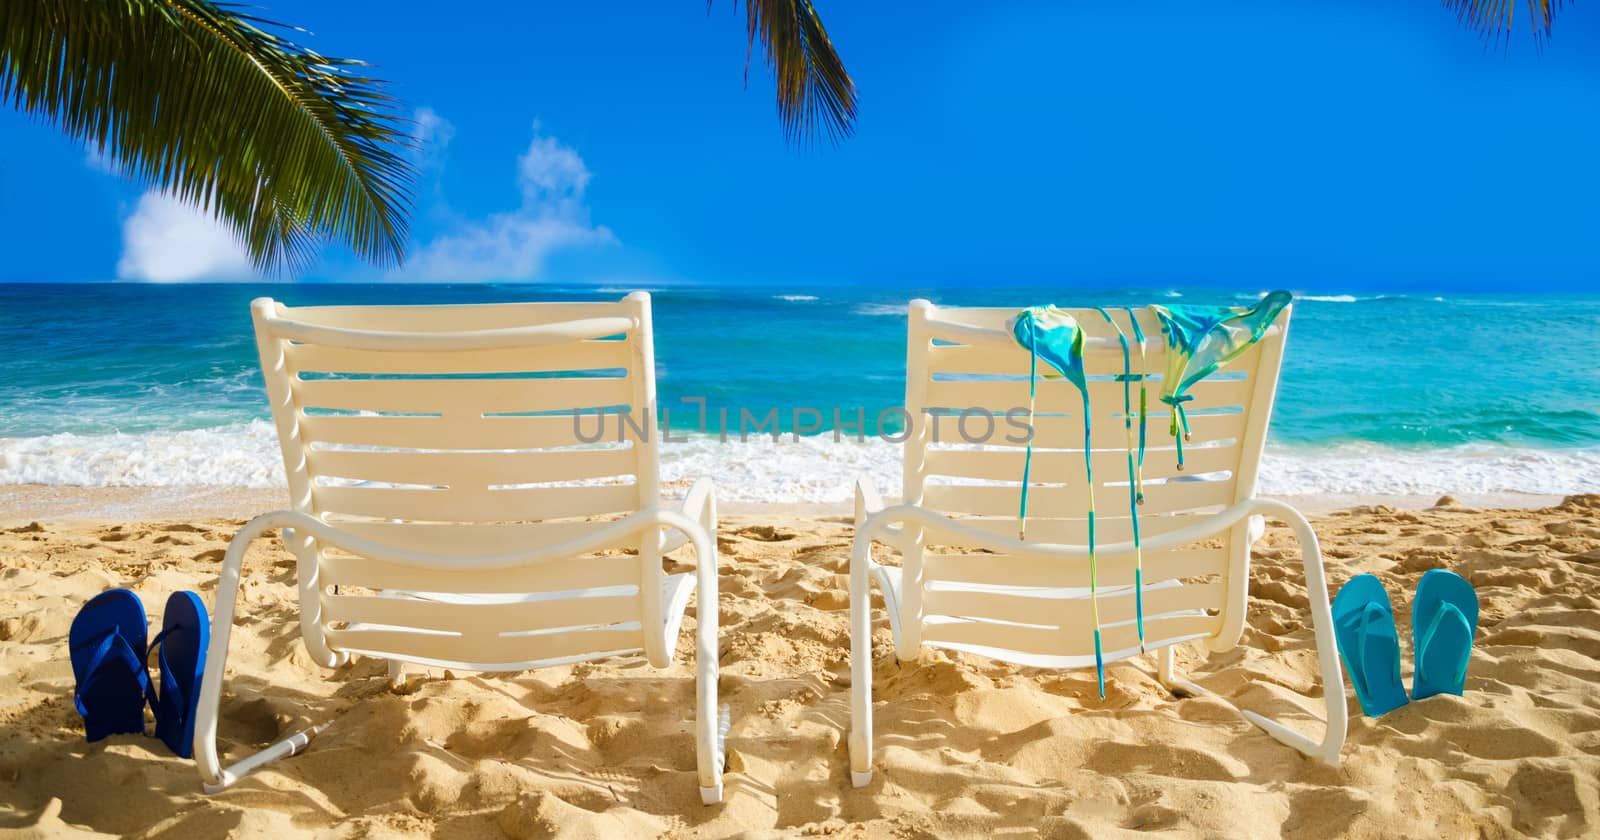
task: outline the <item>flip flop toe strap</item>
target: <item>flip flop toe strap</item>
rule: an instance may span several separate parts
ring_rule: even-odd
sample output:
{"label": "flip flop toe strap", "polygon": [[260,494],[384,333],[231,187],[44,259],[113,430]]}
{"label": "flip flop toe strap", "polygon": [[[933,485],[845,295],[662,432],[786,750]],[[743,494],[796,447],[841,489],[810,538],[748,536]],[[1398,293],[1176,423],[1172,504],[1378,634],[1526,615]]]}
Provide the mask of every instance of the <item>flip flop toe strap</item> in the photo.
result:
{"label": "flip flop toe strap", "polygon": [[[174,626],[164,630],[153,639],[149,647],[149,656],[158,658],[159,686],[159,693],[154,682],[149,683],[147,690],[148,697],[153,708],[160,710],[176,710],[180,712],[185,708],[183,691],[172,674],[165,658],[164,642],[170,634],[181,631],[180,627]],[[158,713],[158,719],[163,716]]]}
{"label": "flip flop toe strap", "polygon": [[[1471,639],[1472,627],[1464,614],[1455,604],[1441,600],[1439,609],[1430,621],[1420,641],[1416,665],[1417,670],[1425,681],[1435,676],[1425,670],[1427,659],[1426,653],[1430,648],[1437,634],[1446,624],[1447,619],[1452,625],[1459,626]],[[1470,659],[1470,649],[1466,655],[1461,656],[1447,684],[1452,686],[1464,683]]]}
{"label": "flip flop toe strap", "polygon": [[123,637],[112,629],[104,632],[93,642],[85,643],[85,647],[92,644],[93,650],[88,661],[84,679],[80,681],[74,693],[75,707],[81,716],[87,717],[89,713],[84,703],[84,695],[96,685],[108,678],[109,671],[106,667],[110,662],[122,666],[137,679],[143,691],[148,691],[149,682],[148,675],[135,652]]}
{"label": "flip flop toe strap", "polygon": [[1359,627],[1359,649],[1361,658],[1360,667],[1352,672],[1353,677],[1357,672],[1369,697],[1378,680],[1387,677],[1397,684],[1401,680],[1398,657],[1393,660],[1391,673],[1383,674],[1373,674],[1368,672],[1372,665],[1366,655],[1369,628],[1376,623],[1391,619],[1389,613],[1375,602],[1369,602],[1363,606]]}

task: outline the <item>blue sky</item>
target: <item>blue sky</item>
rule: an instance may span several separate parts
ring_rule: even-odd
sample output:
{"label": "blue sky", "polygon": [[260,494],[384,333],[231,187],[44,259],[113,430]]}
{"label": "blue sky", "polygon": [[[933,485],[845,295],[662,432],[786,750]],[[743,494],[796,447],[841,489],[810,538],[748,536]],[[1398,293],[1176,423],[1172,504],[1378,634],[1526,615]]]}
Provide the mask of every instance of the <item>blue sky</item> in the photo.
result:
{"label": "blue sky", "polygon": [[[688,0],[611,3],[480,4],[470,16],[392,2],[263,0],[267,16],[309,28],[319,51],[372,60],[427,133],[409,266],[383,275],[334,247],[300,280],[516,280],[651,285],[689,282],[803,287],[826,284],[966,285],[992,283],[1193,284],[1321,290],[1590,290],[1600,284],[1600,16],[1593,4],[1567,5],[1543,50],[1522,34],[1491,50],[1432,0],[1105,4],[817,1],[862,95],[856,137],[795,149],[777,127],[770,77],[757,65],[744,83],[743,9]],[[0,110],[0,280],[247,279],[234,245],[189,213],[98,167],[80,147],[26,118]]]}

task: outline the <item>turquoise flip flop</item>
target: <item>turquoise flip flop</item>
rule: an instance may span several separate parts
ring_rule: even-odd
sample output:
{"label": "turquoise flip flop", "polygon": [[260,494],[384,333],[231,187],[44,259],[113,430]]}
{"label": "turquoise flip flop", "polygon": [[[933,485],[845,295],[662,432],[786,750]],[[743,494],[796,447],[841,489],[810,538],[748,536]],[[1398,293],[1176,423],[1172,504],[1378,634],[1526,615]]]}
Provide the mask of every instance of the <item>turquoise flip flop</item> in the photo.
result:
{"label": "turquoise flip flop", "polygon": [[144,701],[148,685],[148,675],[144,665],[148,627],[146,614],[138,595],[126,589],[113,589],[96,596],[84,605],[72,622],[69,632],[69,655],[76,682],[74,705],[84,721],[86,740],[95,742],[116,733],[144,733]]}
{"label": "turquoise flip flop", "polygon": [[1380,581],[1370,573],[1353,577],[1342,587],[1333,601],[1332,608],[1337,645],[1351,679],[1364,714],[1375,718],[1408,703],[1408,698],[1401,679],[1399,643],[1391,603]]}
{"label": "turquoise flip flop", "polygon": [[1411,698],[1418,699],[1444,693],[1462,695],[1479,615],[1479,601],[1471,584],[1455,573],[1441,569],[1433,569],[1424,574],[1418,584],[1413,605],[1412,628],[1415,663]]}
{"label": "turquoise flip flop", "polygon": [[202,599],[195,592],[179,591],[169,597],[163,615],[162,630],[149,646],[159,665],[159,678],[150,686],[149,699],[156,720],[156,735],[179,757],[192,758],[194,728],[200,688],[209,642],[209,621]]}

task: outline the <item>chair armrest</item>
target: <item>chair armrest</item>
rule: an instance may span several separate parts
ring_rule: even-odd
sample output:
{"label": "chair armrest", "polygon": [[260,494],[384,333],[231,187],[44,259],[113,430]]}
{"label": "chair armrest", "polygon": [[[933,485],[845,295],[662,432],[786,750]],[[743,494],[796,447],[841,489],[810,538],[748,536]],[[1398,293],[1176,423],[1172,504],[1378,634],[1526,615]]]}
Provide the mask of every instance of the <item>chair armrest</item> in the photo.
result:
{"label": "chair armrest", "polygon": [[[714,542],[718,525],[718,517],[715,496],[715,486],[710,478],[703,477],[695,481],[682,503],[678,507],[679,512],[702,527]],[[659,551],[664,554],[679,549],[691,541],[690,534],[683,530],[664,526],[660,533]]]}
{"label": "chair armrest", "polygon": [[717,527],[717,513],[714,482],[708,477],[701,477],[694,482],[680,507],[680,511],[686,516],[702,525],[709,534],[714,534]]}
{"label": "chair armrest", "polygon": [[[884,539],[883,534],[892,534],[897,526],[914,525],[924,534],[931,532],[941,534],[953,544],[977,547],[1008,554],[1087,559],[1090,553],[1087,545],[1035,543],[987,532],[918,505],[900,504],[867,514],[857,523],[857,538]],[[1262,512],[1263,508],[1274,513],[1284,505],[1266,500],[1248,499],[1216,513],[1204,515],[1194,524],[1142,541],[1144,551],[1165,550],[1208,538],[1227,529],[1252,513]],[[1132,541],[1096,545],[1096,553],[1102,559],[1134,554],[1136,547]]]}
{"label": "chair armrest", "polygon": [[862,476],[857,479],[855,486],[855,527],[860,528],[868,516],[884,509],[884,503],[879,492],[870,476]]}

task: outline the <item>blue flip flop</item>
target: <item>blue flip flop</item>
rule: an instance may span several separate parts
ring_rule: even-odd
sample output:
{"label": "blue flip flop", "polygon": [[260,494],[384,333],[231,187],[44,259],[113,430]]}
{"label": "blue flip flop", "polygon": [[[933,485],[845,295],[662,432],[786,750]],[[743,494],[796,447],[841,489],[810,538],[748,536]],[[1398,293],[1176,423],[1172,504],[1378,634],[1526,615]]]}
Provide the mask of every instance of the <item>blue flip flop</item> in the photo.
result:
{"label": "blue flip flop", "polygon": [[1379,579],[1369,573],[1353,577],[1342,587],[1333,601],[1332,610],[1337,645],[1351,679],[1364,714],[1374,718],[1408,703],[1408,698],[1401,679],[1399,641],[1390,600]]}
{"label": "blue flip flop", "polygon": [[144,703],[149,683],[145,662],[148,622],[142,603],[136,594],[126,589],[114,589],[97,595],[81,608],[69,629],[69,654],[76,682],[74,697],[76,709],[84,721],[86,738],[91,743],[113,734],[145,732]]}
{"label": "blue flip flop", "polygon": [[1420,699],[1442,693],[1462,695],[1479,615],[1479,603],[1474,588],[1458,574],[1442,569],[1434,569],[1425,573],[1418,584],[1413,605],[1412,628],[1415,663],[1412,687],[1412,699]]}
{"label": "blue flip flop", "polygon": [[150,650],[155,654],[159,668],[158,682],[151,685],[149,699],[156,718],[156,735],[179,757],[192,758],[195,720],[201,682],[209,641],[209,620],[202,600],[195,592],[181,591],[170,596],[165,607],[161,631],[151,643]]}

